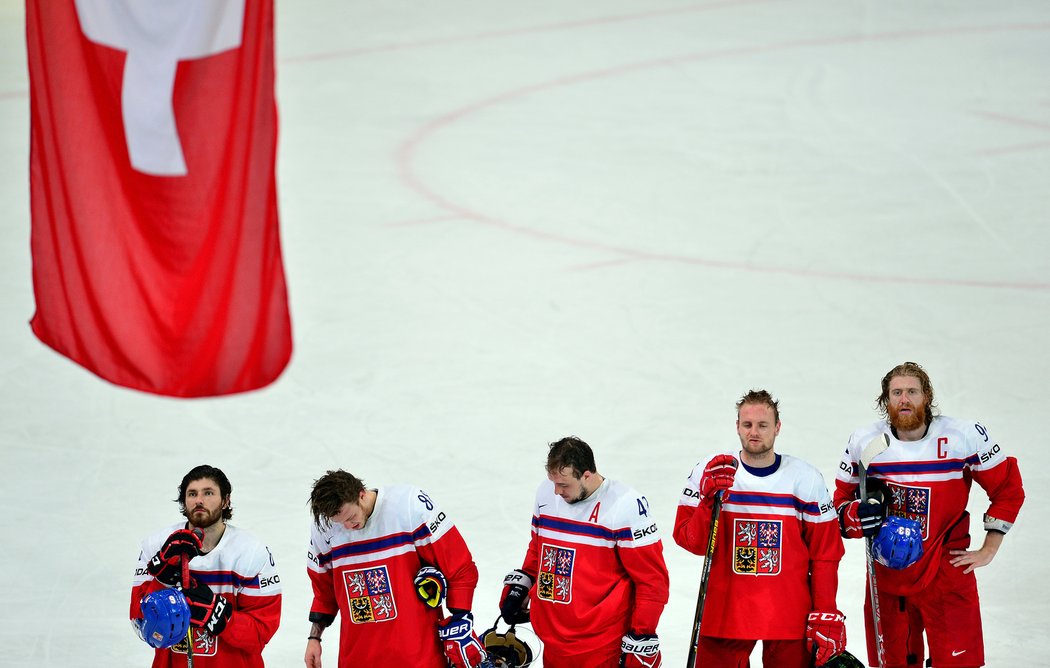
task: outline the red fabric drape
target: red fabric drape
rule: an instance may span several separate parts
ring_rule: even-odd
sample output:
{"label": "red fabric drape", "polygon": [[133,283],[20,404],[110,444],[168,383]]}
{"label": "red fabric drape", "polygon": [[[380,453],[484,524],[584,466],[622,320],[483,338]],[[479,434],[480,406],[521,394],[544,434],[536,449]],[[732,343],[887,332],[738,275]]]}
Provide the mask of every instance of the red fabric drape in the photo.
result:
{"label": "red fabric drape", "polygon": [[27,38],[31,93],[31,188],[33,277],[36,306],[31,329],[41,341],[108,381],[143,391],[182,397],[221,395],[257,389],[277,379],[291,358],[291,329],[279,236],[275,173],[277,118],[274,90],[273,2],[264,0],[27,0]]}

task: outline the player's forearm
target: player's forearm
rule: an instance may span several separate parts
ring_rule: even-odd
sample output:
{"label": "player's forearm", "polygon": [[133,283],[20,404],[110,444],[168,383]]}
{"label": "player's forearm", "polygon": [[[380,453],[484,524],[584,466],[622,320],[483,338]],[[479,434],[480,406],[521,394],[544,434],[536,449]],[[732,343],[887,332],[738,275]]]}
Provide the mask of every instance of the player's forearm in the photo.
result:
{"label": "player's forearm", "polygon": [[1004,534],[994,531],[987,531],[985,534],[985,540],[980,550],[988,555],[989,558],[994,557],[1002,543],[1005,536]]}

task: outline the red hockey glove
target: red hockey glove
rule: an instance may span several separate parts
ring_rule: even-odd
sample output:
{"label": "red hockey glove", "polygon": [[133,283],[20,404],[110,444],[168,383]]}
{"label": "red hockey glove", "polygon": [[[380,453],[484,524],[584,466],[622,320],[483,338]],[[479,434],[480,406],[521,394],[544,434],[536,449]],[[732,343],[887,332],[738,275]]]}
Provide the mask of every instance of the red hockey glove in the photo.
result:
{"label": "red hockey glove", "polygon": [[844,623],[845,617],[840,611],[834,611],[813,611],[808,615],[806,633],[806,637],[816,649],[816,666],[822,666],[846,649],[846,631]]}
{"label": "red hockey glove", "polygon": [[736,458],[730,455],[720,454],[711,459],[705,468],[699,484],[699,493],[701,501],[714,497],[717,492],[729,490],[733,485],[737,464]]}
{"label": "red hockey glove", "polygon": [[662,664],[662,658],[659,646],[659,640],[656,634],[637,634],[632,631],[621,638],[621,657],[619,665],[623,668],[659,668]]}
{"label": "red hockey glove", "polygon": [[190,559],[199,555],[202,548],[202,541],[200,535],[187,529],[181,529],[170,534],[159,551],[153,556],[147,565],[147,571],[158,581],[168,586],[173,586],[179,583],[181,578],[181,559],[183,555]]}
{"label": "red hockey glove", "polygon": [[452,668],[475,668],[480,665],[487,655],[478,637],[473,629],[473,617],[470,612],[454,611],[451,617],[441,620],[438,625],[438,632],[447,661]]}
{"label": "red hockey glove", "polygon": [[182,590],[189,604],[192,626],[205,629],[213,636],[218,636],[224,631],[233,614],[233,609],[228,600],[221,595],[215,593],[205,584],[194,581],[193,586]]}
{"label": "red hockey glove", "polygon": [[441,607],[444,601],[447,587],[447,582],[442,572],[438,569],[431,566],[424,566],[419,571],[414,579],[414,584],[417,595],[428,607],[436,609]]}
{"label": "red hockey glove", "polygon": [[533,584],[533,580],[524,570],[516,569],[508,574],[504,580],[504,586],[499,605],[502,617],[507,624],[512,625],[529,622],[529,594]]}

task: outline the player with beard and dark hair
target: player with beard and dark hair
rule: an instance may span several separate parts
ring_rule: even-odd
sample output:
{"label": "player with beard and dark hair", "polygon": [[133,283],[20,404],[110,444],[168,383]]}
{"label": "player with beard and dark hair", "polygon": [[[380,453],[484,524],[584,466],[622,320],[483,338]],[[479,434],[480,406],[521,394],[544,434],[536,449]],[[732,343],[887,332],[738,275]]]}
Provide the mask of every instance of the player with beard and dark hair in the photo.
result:
{"label": "player with beard and dark hair", "polygon": [[[1025,499],[1016,458],[1008,457],[982,424],[938,415],[929,376],[919,364],[906,361],[885,374],[877,404],[885,419],[853,432],[837,473],[834,501],[845,538],[877,535],[885,515],[915,520],[921,529],[923,554],[916,562],[896,570],[877,562],[875,568],[886,668],[923,665],[923,631],[935,668],[984,666],[984,647],[975,569],[991,563]],[[991,503],[984,517],[985,538],[980,549],[970,551],[970,517],[966,511],[972,480],[986,491]],[[885,489],[884,505],[862,504],[858,498],[861,454],[870,443],[885,437],[890,445],[868,464],[868,489]],[[879,665],[869,591],[865,604],[869,664]]]}
{"label": "player with beard and dark hair", "polygon": [[579,438],[567,437],[550,444],[546,466],[548,479],[537,490],[532,520],[532,538],[522,567],[507,574],[500,602],[501,615],[509,625],[530,621],[545,646],[543,665],[552,668],[656,667],[662,664],[656,628],[669,594],[669,578],[662,551],[662,544],[646,498],[632,488],[598,474],[591,447]]}
{"label": "player with beard and dark hair", "polygon": [[[232,513],[230,481],[220,469],[202,464],[187,472],[179,486],[177,502],[186,521],[155,532],[143,541],[132,589],[130,616],[141,628],[143,616],[142,600],[147,594],[168,588],[180,590],[189,608],[194,661],[197,668],[259,668],[263,666],[262,651],[278,628],[281,608],[281,585],[270,550],[253,535],[228,523]],[[153,668],[186,666],[186,641],[167,647],[159,647],[147,638],[142,638],[156,648]],[[182,561],[188,559],[188,580],[183,580]]]}

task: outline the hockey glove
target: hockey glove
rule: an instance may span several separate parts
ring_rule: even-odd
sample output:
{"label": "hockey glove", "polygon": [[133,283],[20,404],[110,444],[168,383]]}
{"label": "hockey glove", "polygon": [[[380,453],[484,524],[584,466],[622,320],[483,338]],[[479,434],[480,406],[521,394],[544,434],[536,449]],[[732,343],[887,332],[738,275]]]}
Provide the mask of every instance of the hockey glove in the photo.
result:
{"label": "hockey glove", "polygon": [[504,586],[499,605],[501,616],[507,624],[512,625],[529,622],[529,593],[533,585],[533,580],[524,570],[516,569],[508,574],[504,580]]}
{"label": "hockey glove", "polygon": [[224,596],[214,593],[206,584],[195,582],[192,587],[182,590],[190,606],[191,626],[205,629],[213,636],[218,636],[224,631],[233,614],[233,608]]}
{"label": "hockey glove", "polygon": [[822,666],[830,660],[844,651],[846,647],[846,631],[844,623],[845,617],[840,611],[813,611],[808,615],[806,631],[806,637],[813,645],[816,651],[816,666]]}
{"label": "hockey glove", "polygon": [[659,640],[656,634],[637,634],[632,631],[622,637],[620,666],[626,668],[657,668],[663,664],[659,646]]}
{"label": "hockey glove", "polygon": [[865,503],[858,499],[843,504],[838,509],[840,528],[843,538],[857,538],[874,536],[880,529],[886,517],[888,504],[889,490],[883,482],[872,477],[868,482],[868,498]]}
{"label": "hockey glove", "polygon": [[454,611],[451,617],[441,620],[438,624],[438,633],[447,661],[452,668],[477,668],[486,657],[486,653],[480,641],[473,628],[473,617],[470,612],[460,611]]}
{"label": "hockey glove", "polygon": [[429,608],[436,609],[440,608],[444,602],[447,585],[446,579],[439,569],[429,566],[424,566],[419,571],[414,579],[414,583],[417,595]]}
{"label": "hockey glove", "polygon": [[153,556],[147,565],[147,572],[160,582],[168,586],[174,586],[180,582],[181,574],[181,559],[184,555],[188,559],[198,556],[202,547],[202,541],[199,534],[186,529],[181,529],[170,534],[159,551]]}
{"label": "hockey glove", "polygon": [[705,468],[699,484],[699,493],[701,501],[712,499],[717,492],[729,490],[733,486],[737,464],[736,458],[726,454],[720,454],[711,459]]}

